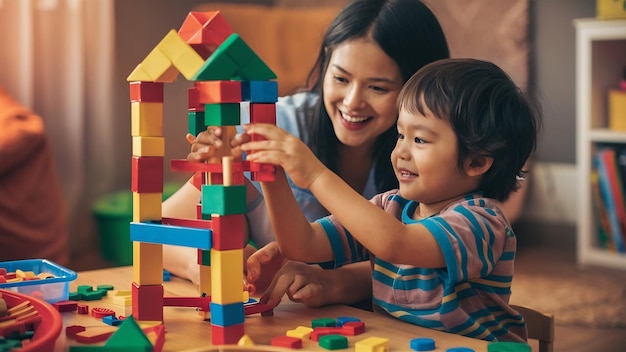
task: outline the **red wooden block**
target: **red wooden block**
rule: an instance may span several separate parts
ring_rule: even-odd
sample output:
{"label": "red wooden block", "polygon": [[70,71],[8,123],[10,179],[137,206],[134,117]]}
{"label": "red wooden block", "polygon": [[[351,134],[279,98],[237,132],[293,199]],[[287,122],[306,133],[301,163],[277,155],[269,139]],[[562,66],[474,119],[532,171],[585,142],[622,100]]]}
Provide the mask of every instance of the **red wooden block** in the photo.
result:
{"label": "red wooden block", "polygon": [[276,125],[276,105],[273,103],[250,103],[250,123],[266,123]]}
{"label": "red wooden block", "polygon": [[163,321],[164,291],[163,285],[139,285],[133,282],[132,287],[132,312],[133,316],[136,320]]}
{"label": "red wooden block", "polygon": [[81,332],[86,330],[87,329],[83,326],[75,325],[71,325],[66,327],[66,336],[71,338],[74,339],[75,339],[77,333]]}
{"label": "red wooden block", "polygon": [[212,331],[212,344],[215,345],[232,344],[236,344],[241,338],[244,334],[244,324],[238,324],[224,327],[217,325],[212,325],[211,327]]}
{"label": "red wooden block", "polygon": [[130,89],[130,102],[155,102],[162,103],[164,100],[164,84],[161,82],[147,82],[135,81],[129,83]]}
{"label": "red wooden block", "polygon": [[203,81],[195,83],[195,89],[197,92],[199,103],[205,104],[212,103],[238,103],[242,100],[241,85],[241,81]]}
{"label": "red wooden block", "polygon": [[200,103],[199,98],[199,92],[193,87],[188,89],[188,110],[193,111],[199,111],[201,112],[205,110],[204,104]]}
{"label": "red wooden block", "polygon": [[208,57],[233,31],[229,24],[218,10],[213,12],[190,12],[178,32],[182,39],[192,47],[205,61]]}
{"label": "red wooden block", "polygon": [[244,247],[244,226],[245,216],[242,214],[235,214],[231,215],[211,215],[212,229],[212,249],[220,250],[240,249]]}
{"label": "red wooden block", "polygon": [[271,345],[274,346],[284,347],[294,349],[301,349],[303,345],[302,344],[302,339],[284,335],[286,336],[281,336],[275,337],[271,339]]}
{"label": "red wooden block", "polygon": [[208,220],[194,219],[190,219],[168,218],[162,218],[161,224],[177,226],[188,227],[198,228],[211,229],[212,227],[212,221]]}
{"label": "red wooden block", "polygon": [[89,312],[89,306],[84,304],[78,304],[77,307],[77,313],[80,314],[88,314]]}
{"label": "red wooden block", "polygon": [[145,156],[141,157],[137,156],[132,156],[132,183],[131,188],[133,192],[146,193],[163,193],[163,174],[164,156]]}
{"label": "red wooden block", "polygon": [[78,306],[77,302],[73,301],[60,301],[53,304],[53,306],[60,312],[67,312],[76,311]]}
{"label": "red wooden block", "polygon": [[342,335],[353,336],[361,334],[365,332],[365,323],[361,321],[357,322],[348,322],[343,324],[342,327],[343,332]]}

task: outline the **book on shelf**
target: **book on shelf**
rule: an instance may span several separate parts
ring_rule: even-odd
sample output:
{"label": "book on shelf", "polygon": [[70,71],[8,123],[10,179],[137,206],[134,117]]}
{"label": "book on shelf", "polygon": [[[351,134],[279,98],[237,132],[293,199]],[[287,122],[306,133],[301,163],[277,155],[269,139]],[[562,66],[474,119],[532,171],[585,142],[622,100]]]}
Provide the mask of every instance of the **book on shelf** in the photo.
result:
{"label": "book on shelf", "polygon": [[595,218],[599,220],[597,227],[599,244],[601,248],[607,249],[612,252],[616,252],[615,245],[610,235],[611,231],[608,217],[603,199],[601,193],[599,183],[599,176],[597,170],[592,169],[590,178],[591,180],[592,200]]}
{"label": "book on shelf", "polygon": [[624,195],[621,176],[618,169],[617,158],[617,153],[615,149],[611,147],[603,147],[598,149],[594,155],[594,165],[598,174],[598,183],[601,197],[603,201],[605,211],[607,215],[610,232],[610,236],[617,252],[622,253],[626,253],[625,243],[626,233],[626,209],[624,203]]}

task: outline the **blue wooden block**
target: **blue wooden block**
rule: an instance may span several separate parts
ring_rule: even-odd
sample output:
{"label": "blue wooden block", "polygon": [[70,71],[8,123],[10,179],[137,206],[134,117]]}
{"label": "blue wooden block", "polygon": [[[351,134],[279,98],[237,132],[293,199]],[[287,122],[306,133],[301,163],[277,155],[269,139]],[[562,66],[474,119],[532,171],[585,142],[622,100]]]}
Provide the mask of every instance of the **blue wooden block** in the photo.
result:
{"label": "blue wooden block", "polygon": [[242,94],[243,100],[252,102],[253,103],[272,103],[277,102],[278,98],[278,86],[276,81],[243,81],[242,84]]}
{"label": "blue wooden block", "polygon": [[243,302],[232,303],[224,305],[212,302],[210,303],[211,321],[212,325],[217,325],[225,327],[244,323],[244,307]]}
{"label": "blue wooden block", "polygon": [[135,241],[158,244],[167,244],[194,248],[210,250],[211,246],[212,230],[199,228],[193,228],[169,225],[164,225],[158,222],[130,222],[130,240]]}

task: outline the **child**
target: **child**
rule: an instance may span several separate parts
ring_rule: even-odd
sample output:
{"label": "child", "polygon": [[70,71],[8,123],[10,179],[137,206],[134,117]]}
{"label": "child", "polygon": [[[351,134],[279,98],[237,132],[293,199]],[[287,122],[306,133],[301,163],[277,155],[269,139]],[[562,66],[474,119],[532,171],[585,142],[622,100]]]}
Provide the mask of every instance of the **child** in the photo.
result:
{"label": "child", "polygon": [[331,216],[309,223],[299,210],[283,172],[279,169],[276,182],[262,185],[277,241],[284,256],[293,260],[312,262],[335,261],[336,265],[342,265],[370,255],[373,267],[373,303],[380,309],[402,320],[422,326],[492,341],[526,341],[527,333],[523,317],[508,305],[517,239],[495,201],[504,201],[524,176],[523,165],[535,147],[540,115],[505,73],[494,64],[473,59],[446,59],[429,64],[417,72],[404,86],[399,96],[398,141],[390,157],[400,188],[377,195],[369,203],[322,164],[300,140],[272,125],[249,125],[244,127],[248,134],[260,134],[268,140],[245,143],[241,148],[249,153],[248,160],[278,164],[298,186],[309,189],[330,212]]}

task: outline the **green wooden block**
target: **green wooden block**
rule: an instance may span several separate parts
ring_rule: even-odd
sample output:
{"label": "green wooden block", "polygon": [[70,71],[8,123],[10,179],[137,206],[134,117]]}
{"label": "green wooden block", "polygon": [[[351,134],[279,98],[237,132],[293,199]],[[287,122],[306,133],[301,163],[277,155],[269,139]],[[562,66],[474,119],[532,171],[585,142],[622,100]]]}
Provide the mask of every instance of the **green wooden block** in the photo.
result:
{"label": "green wooden block", "polygon": [[203,218],[208,217],[212,214],[225,215],[242,214],[246,214],[246,186],[244,185],[225,186],[221,185],[202,185],[202,212]]}
{"label": "green wooden block", "polygon": [[313,319],[312,322],[312,328],[319,327],[335,327],[336,325],[336,320],[332,318],[319,318],[317,319]]}
{"label": "green wooden block", "polygon": [[319,337],[319,346],[329,350],[333,350],[342,349],[348,348],[348,341],[347,337],[340,335],[334,334],[327,335]]}
{"label": "green wooden block", "polygon": [[240,108],[239,103],[214,103],[210,104],[205,104],[204,121],[205,126],[236,126],[240,125]]}
{"label": "green wooden block", "polygon": [[209,266],[211,265],[210,256],[210,251],[208,250],[201,250],[200,255],[200,264],[205,266]]}
{"label": "green wooden block", "polygon": [[258,81],[262,81],[276,79],[277,75],[259,58],[255,57],[239,68],[238,72],[245,80]]}
{"label": "green wooden block", "polygon": [[219,52],[219,47],[205,62],[195,75],[191,79],[195,81],[208,80],[230,80],[231,78],[236,76],[239,66],[236,62],[232,60],[230,56],[223,52]]}
{"label": "green wooden block", "polygon": [[105,347],[113,348],[117,348],[121,351],[125,350],[130,351],[152,351],[152,344],[133,317],[132,315],[124,319],[117,330],[110,337],[105,344]]}
{"label": "green wooden block", "polygon": [[204,122],[205,118],[204,112],[200,111],[188,111],[188,132],[196,136],[202,131],[206,130],[206,126]]}

